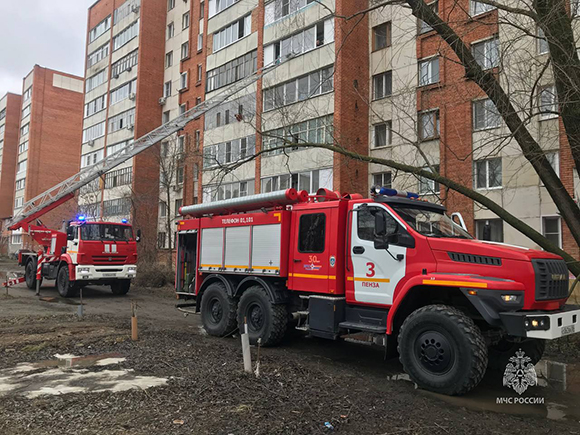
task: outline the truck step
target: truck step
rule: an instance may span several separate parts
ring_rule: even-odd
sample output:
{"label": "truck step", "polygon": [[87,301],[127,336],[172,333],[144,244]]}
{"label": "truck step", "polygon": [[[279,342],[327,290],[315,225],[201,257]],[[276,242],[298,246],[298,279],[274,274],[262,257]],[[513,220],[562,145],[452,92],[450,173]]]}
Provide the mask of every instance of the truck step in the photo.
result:
{"label": "truck step", "polygon": [[305,332],[309,331],[309,327],[307,326],[296,326],[295,328],[296,330],[305,331]]}
{"label": "truck step", "polygon": [[361,323],[357,322],[342,322],[338,324],[340,328],[351,330],[355,330],[373,333],[380,334],[386,334],[386,327],[377,325]]}

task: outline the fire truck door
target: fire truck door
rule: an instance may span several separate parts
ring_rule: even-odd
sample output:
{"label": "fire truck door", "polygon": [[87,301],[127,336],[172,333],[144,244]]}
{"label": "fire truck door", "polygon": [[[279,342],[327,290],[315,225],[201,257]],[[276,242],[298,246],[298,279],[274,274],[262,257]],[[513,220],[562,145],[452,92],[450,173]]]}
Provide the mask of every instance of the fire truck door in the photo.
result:
{"label": "fire truck door", "polygon": [[[354,283],[355,301],[385,305],[392,305],[394,291],[399,281],[405,276],[406,248],[391,244],[388,248],[389,252],[384,249],[375,249],[374,243],[375,225],[375,211],[384,215],[387,231],[397,228],[398,222],[383,206],[370,204],[355,205],[353,212],[350,249],[354,275],[346,278]],[[398,254],[405,256],[401,262],[396,259]]]}
{"label": "fire truck door", "polygon": [[180,231],[177,236],[177,257],[176,280],[176,288],[177,292],[190,293],[195,293],[196,283],[195,284],[197,268],[197,230]]}

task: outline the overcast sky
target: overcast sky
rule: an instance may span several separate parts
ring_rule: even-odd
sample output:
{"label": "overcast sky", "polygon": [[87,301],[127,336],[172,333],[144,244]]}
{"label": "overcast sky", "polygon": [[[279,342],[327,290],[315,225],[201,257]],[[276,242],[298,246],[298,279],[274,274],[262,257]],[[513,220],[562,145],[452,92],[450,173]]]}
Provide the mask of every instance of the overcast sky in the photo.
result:
{"label": "overcast sky", "polygon": [[7,92],[22,93],[22,80],[32,69],[35,64],[73,74],[83,76],[86,36],[86,30],[88,7],[97,0],[0,0],[0,61],[0,98]]}

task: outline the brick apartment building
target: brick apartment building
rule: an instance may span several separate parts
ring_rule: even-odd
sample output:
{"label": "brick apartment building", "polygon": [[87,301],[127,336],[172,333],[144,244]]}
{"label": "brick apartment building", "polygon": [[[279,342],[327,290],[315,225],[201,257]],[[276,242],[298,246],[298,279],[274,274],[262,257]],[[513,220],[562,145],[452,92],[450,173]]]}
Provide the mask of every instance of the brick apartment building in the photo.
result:
{"label": "brick apartment building", "polygon": [[[83,165],[93,163],[157,126],[225,90],[262,67],[279,61],[283,64],[221,106],[205,114],[154,151],[138,157],[82,192],[81,205],[106,219],[127,217],[132,209],[148,217],[148,223],[156,225],[159,246],[168,249],[179,206],[293,187],[315,192],[320,186],[344,192],[366,192],[372,183],[418,191],[433,200],[443,200],[450,210],[462,212],[471,231],[481,237],[485,226],[494,240],[534,247],[532,243],[489,212],[460,196],[440,189],[434,183],[393,172],[381,167],[351,161],[320,149],[267,152],[280,144],[279,136],[304,141],[333,141],[359,153],[390,157],[421,166],[431,167],[484,192],[565,248],[575,252],[549,196],[515,145],[494,146],[506,133],[481,91],[463,78],[463,69],[443,54],[449,49],[425,23],[418,23],[406,8],[391,5],[373,11],[359,21],[333,17],[354,15],[365,3],[342,0],[202,0],[99,0],[89,11],[83,157]],[[498,24],[497,12],[472,0],[465,0],[465,8],[452,9],[456,1],[439,0],[431,5],[457,23],[481,60],[496,69],[502,42],[514,36]],[[580,188],[561,137],[557,118],[539,115],[534,131],[570,191]],[[263,150],[260,156],[228,172],[222,167]],[[506,80],[518,76],[514,68],[501,68]],[[540,47],[536,56],[546,56]],[[536,42],[529,42],[536,54]]]}
{"label": "brick apartment building", "polygon": [[5,219],[13,215],[15,179],[16,159],[18,151],[18,143],[21,113],[21,96],[12,93],[8,93],[0,99],[0,219]]}
{"label": "brick apartment building", "polygon": [[[22,97],[8,95],[7,120],[10,124],[10,136],[6,148],[0,181],[0,194],[11,201],[2,215],[3,219],[12,216],[28,201],[79,171],[83,78],[35,65],[31,72],[23,79]],[[41,218],[44,224],[52,228],[60,228],[62,220],[74,214],[77,205],[67,204]],[[22,248],[33,248],[32,240],[20,231],[13,231],[9,243],[9,252],[14,252]]]}

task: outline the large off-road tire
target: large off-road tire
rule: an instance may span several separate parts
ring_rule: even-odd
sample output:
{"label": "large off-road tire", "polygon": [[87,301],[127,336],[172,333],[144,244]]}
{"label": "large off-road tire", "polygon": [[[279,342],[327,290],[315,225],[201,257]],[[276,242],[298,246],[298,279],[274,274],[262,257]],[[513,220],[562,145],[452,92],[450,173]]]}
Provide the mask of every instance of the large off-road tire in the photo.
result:
{"label": "large off-road tire", "polygon": [[[31,259],[26,263],[25,272],[25,279],[27,287],[32,290],[36,290],[36,282],[37,262]],[[42,277],[40,280],[40,285],[42,285]]]}
{"label": "large off-road tire", "polygon": [[201,306],[201,317],[203,326],[207,333],[213,336],[223,337],[235,331],[236,325],[237,300],[228,295],[224,283],[216,282],[209,285],[202,295]]}
{"label": "large off-road tire", "polygon": [[488,368],[490,370],[500,372],[504,372],[511,357],[515,357],[517,351],[521,349],[526,354],[524,355],[531,359],[531,363],[535,365],[542,359],[546,344],[546,340],[534,339],[527,339],[520,342],[514,342],[503,339],[498,343],[488,347],[488,353],[489,357]]}
{"label": "large off-road tire", "polygon": [[460,395],[465,394],[475,388],[484,376],[488,361],[487,347],[480,330],[469,317],[457,309],[443,305],[429,305],[416,310],[407,317],[400,330],[398,342],[398,349],[404,369],[413,381],[421,388],[445,395]]}
{"label": "large off-road tire", "polygon": [[257,344],[260,338],[262,346],[272,346],[279,343],[283,338],[287,330],[288,318],[287,306],[284,304],[275,304],[271,301],[267,292],[259,284],[248,288],[241,296],[238,308],[238,324],[240,332],[244,332],[244,327],[245,321],[247,321],[250,344]]}
{"label": "large off-road tire", "polygon": [[66,298],[75,296],[78,290],[78,288],[75,283],[76,282],[71,282],[69,274],[68,266],[64,265],[59,269],[56,282],[57,289],[60,295]]}
{"label": "large off-road tire", "polygon": [[111,289],[114,295],[126,295],[129,291],[131,284],[131,280],[118,280],[120,281],[111,284]]}

